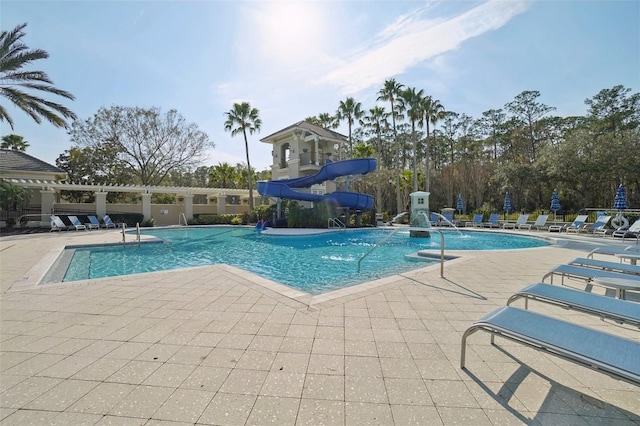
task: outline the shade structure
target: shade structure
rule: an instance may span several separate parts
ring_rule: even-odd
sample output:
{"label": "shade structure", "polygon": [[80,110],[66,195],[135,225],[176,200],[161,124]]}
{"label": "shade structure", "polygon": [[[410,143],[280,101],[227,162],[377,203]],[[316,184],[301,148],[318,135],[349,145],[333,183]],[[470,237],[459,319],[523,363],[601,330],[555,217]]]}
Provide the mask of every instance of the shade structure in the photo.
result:
{"label": "shade structure", "polygon": [[463,195],[459,194],[457,200],[456,209],[458,210],[459,214],[462,212],[464,206],[463,205],[463,201],[462,196]]}
{"label": "shade structure", "polygon": [[558,189],[554,189],[552,193],[551,200],[550,210],[554,212],[554,222],[556,219],[556,214],[561,208],[559,197],[557,190]]}
{"label": "shade structure", "polygon": [[614,205],[613,208],[617,210],[624,210],[628,208],[627,202],[626,199],[626,193],[623,185],[621,184],[620,184],[617,189],[614,201]]}
{"label": "shade structure", "polygon": [[505,211],[508,213],[512,210],[511,202],[509,193],[507,191],[505,194],[503,209]]}

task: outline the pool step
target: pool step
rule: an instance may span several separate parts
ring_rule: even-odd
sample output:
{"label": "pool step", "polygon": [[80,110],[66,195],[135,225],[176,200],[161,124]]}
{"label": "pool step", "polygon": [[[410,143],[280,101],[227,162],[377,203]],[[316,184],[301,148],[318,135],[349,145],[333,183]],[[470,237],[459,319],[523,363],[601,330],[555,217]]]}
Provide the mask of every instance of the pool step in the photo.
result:
{"label": "pool step", "polygon": [[[415,253],[407,254],[403,257],[408,260],[417,261],[439,261],[441,256],[439,251],[431,251],[423,250]],[[447,254],[443,255],[445,260],[453,260],[458,258],[459,256],[448,255]]]}

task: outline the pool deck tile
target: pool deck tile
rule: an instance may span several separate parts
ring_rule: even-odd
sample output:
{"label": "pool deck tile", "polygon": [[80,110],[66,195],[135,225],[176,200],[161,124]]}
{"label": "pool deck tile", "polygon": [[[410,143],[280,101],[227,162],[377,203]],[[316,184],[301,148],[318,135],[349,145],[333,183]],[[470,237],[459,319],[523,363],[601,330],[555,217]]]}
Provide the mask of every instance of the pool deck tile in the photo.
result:
{"label": "pool deck tile", "polygon": [[[558,244],[542,248],[507,251],[452,253],[461,257],[444,264],[445,278],[440,277],[439,264],[321,295],[310,295],[227,265],[213,266],[70,283],[37,285],[65,245],[118,243],[122,237],[118,231],[102,230],[0,238],[0,422],[4,425],[52,424],[139,425],[277,424],[281,425],[450,424],[502,425],[507,424],[640,424],[637,387],[499,338],[493,347],[487,335],[472,335],[467,344],[467,371],[459,368],[461,334],[475,320],[504,303],[517,290],[539,279],[553,266],[583,255],[599,245],[629,245],[600,237],[532,232],[536,236],[558,238]],[[572,311],[532,302],[530,309],[640,341],[640,331]],[[583,289],[583,282],[567,280],[567,285]],[[629,292],[627,297],[640,302],[640,295]],[[607,294],[602,288],[594,287],[593,292]]]}

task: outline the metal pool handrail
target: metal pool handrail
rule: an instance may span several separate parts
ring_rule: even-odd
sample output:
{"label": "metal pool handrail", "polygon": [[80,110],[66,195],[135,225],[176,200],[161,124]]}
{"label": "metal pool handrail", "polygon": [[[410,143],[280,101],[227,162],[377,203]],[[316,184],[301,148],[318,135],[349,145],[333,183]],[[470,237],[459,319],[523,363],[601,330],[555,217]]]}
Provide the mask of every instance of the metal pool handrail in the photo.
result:
{"label": "metal pool handrail", "polygon": [[[126,247],[126,224],[122,223],[122,231],[121,229],[122,237],[122,241],[123,247]],[[141,240],[141,236],[139,223],[136,223],[136,241],[139,247]]]}
{"label": "metal pool handrail", "polygon": [[441,244],[440,269],[440,275],[443,279],[444,277],[444,264],[445,258],[444,254],[445,246],[445,240],[443,232],[439,230],[433,229],[431,229],[431,232],[436,232],[440,234],[441,240]]}
{"label": "metal pool handrail", "polygon": [[346,225],[341,221],[337,218],[329,218],[328,221],[328,227],[331,228],[346,228]]}
{"label": "metal pool handrail", "polygon": [[[430,228],[429,232],[435,232],[440,234],[441,241],[440,268],[440,276],[444,279],[444,264],[445,258],[444,254],[445,246],[445,239],[444,235],[442,231]],[[359,259],[357,271],[360,272],[360,268],[362,260],[370,254],[378,247],[388,239],[396,232],[402,228],[397,228],[377,243],[366,253]]]}
{"label": "metal pool handrail", "polygon": [[357,267],[357,271],[359,274],[361,267],[361,262],[370,254],[388,239],[392,236],[399,230],[402,228],[397,228],[383,238],[378,242],[366,253],[359,259]]}

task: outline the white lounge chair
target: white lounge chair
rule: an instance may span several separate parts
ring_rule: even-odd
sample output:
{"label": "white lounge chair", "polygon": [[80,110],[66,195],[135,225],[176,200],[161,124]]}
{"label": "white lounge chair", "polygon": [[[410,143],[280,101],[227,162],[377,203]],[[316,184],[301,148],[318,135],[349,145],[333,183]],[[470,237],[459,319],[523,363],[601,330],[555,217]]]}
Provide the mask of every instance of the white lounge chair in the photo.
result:
{"label": "white lounge chair", "polygon": [[87,216],[90,222],[90,223],[86,225],[88,226],[90,230],[93,229],[99,229],[101,226],[99,221],[96,216],[90,215],[88,216]]}
{"label": "white lounge chair", "polygon": [[561,307],[567,309],[574,310],[593,315],[620,323],[625,323],[640,327],[640,310],[637,303],[613,298],[587,292],[566,287],[557,286],[541,283],[534,283],[518,291],[508,299],[507,304],[508,305],[521,298],[525,300],[525,309],[528,309],[528,301],[533,300]]}
{"label": "white lounge chair", "polygon": [[607,223],[611,220],[611,216],[607,215],[603,215],[598,217],[596,221],[590,226],[579,229],[579,232],[584,232],[596,234],[600,234],[604,236],[608,232]]}
{"label": "white lounge chair", "polygon": [[68,216],[68,217],[72,224],[72,227],[74,227],[76,231],[79,230],[86,230],[88,229],[87,226],[80,222],[78,218],[75,216]]}
{"label": "white lounge chair", "polygon": [[500,227],[499,220],[499,214],[493,212],[490,216],[488,221],[482,223],[482,226],[491,228],[495,227],[499,228]]}
{"label": "white lounge chair", "polygon": [[438,213],[434,212],[431,212],[430,216],[430,220],[431,226],[438,226],[439,218]]}
{"label": "white lounge chair", "polygon": [[588,216],[589,215],[578,215],[573,222],[569,225],[564,228],[567,233],[574,232],[578,233],[585,225],[585,221],[587,220]]}
{"label": "white lounge chair", "polygon": [[554,355],[582,366],[600,371],[613,377],[640,386],[640,363],[637,356],[640,352],[639,342],[529,311],[509,306],[505,306],[497,309],[475,322],[462,335],[460,368],[465,369],[466,341],[469,336],[479,330],[491,333],[491,343],[495,344],[496,335],[517,343],[523,344],[531,348]]}
{"label": "white lounge chair", "polygon": [[595,268],[595,269],[622,273],[640,276],[640,266],[626,263],[616,262],[612,262],[586,258],[576,258],[567,263],[573,265],[591,268]]}
{"label": "white lounge chair", "polygon": [[64,223],[61,219],[61,218],[55,215],[51,215],[50,217],[51,221],[51,227],[50,232],[53,231],[57,231],[68,230],[68,226],[64,224]]}
{"label": "white lounge chair", "polygon": [[444,212],[440,218],[439,223],[438,221],[439,226],[455,226],[453,215],[453,212]]}
{"label": "white lounge chair", "polygon": [[479,213],[481,214],[475,214],[472,221],[470,222],[465,222],[465,227],[471,227],[469,226],[477,227],[482,226],[482,224],[483,214]]}
{"label": "white lounge chair", "polygon": [[506,222],[502,224],[503,229],[515,229],[516,227],[521,230],[520,226],[525,224],[526,226],[529,215],[527,214],[521,214],[518,218],[516,222]]}
{"label": "white lounge chair", "polygon": [[605,247],[597,247],[587,254],[587,258],[593,258],[595,254],[601,254],[614,256],[617,254],[624,253],[629,251],[633,252],[636,251],[640,251],[640,246],[633,246],[633,245],[625,248],[613,247],[603,246]]}
{"label": "white lounge chair", "polygon": [[[623,290],[640,291],[640,276],[633,274],[619,272],[582,266],[565,264],[561,264],[554,267],[544,275],[541,281],[544,282],[548,277],[552,285],[555,274],[561,276],[561,284],[564,285],[564,277],[583,280],[588,284],[595,284],[600,285],[618,290]],[[628,284],[634,284],[622,287],[620,286],[610,286],[599,284],[594,281],[601,278],[608,279],[612,278],[618,280],[623,280]]]}
{"label": "white lounge chair", "polygon": [[640,217],[629,227],[625,229],[617,229],[611,234],[613,238],[617,237],[621,237],[623,240],[628,237],[635,237],[640,242]]}
{"label": "white lounge chair", "polygon": [[543,228],[547,228],[546,223],[548,219],[548,215],[539,215],[536,220],[533,224],[526,224],[519,225],[518,229],[527,229],[531,230],[533,228],[539,230]]}
{"label": "white lounge chair", "polygon": [[105,228],[118,228],[122,226],[122,224],[113,222],[109,215],[105,215],[103,218],[104,224],[105,224]]}

